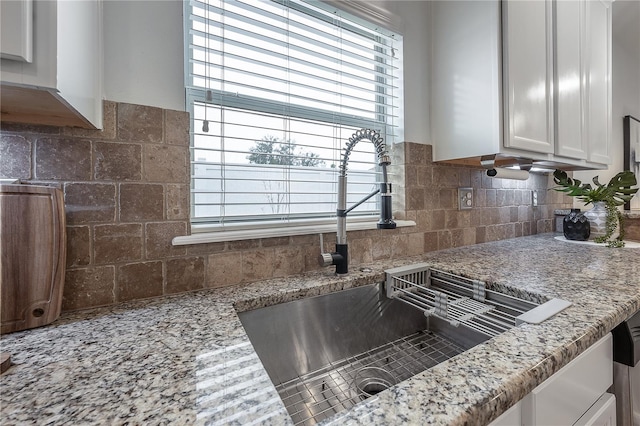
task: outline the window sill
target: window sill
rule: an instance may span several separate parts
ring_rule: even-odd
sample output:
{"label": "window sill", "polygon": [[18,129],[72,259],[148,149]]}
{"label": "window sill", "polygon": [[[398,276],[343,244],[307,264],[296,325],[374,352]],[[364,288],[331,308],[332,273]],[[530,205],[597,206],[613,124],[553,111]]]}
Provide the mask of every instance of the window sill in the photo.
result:
{"label": "window sill", "polygon": [[[336,223],[322,224],[258,229],[229,230],[213,232],[201,232],[186,236],[173,237],[172,246],[190,245],[219,242],[279,237],[337,232]],[[367,230],[376,229],[376,221],[352,222],[347,221],[347,231]],[[414,221],[402,220],[396,220],[397,227],[408,227],[417,225]],[[196,230],[198,225],[192,225]]]}

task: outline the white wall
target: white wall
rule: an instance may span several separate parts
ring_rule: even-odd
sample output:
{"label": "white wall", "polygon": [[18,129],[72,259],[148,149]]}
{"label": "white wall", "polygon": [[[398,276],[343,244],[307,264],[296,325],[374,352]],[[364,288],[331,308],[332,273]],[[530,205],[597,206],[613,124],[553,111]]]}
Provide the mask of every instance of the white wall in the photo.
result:
{"label": "white wall", "polygon": [[185,110],[183,28],[183,2],[179,0],[103,0],[104,42],[104,98],[112,101],[154,106],[168,109]]}
{"label": "white wall", "polygon": [[[105,99],[113,101],[147,105],[179,110],[185,110],[184,88],[183,15],[183,4],[181,0],[104,0]],[[387,1],[373,2],[397,16],[396,21],[404,34],[405,92],[405,141],[429,143],[427,76],[428,63],[427,40],[427,19],[428,1]]]}

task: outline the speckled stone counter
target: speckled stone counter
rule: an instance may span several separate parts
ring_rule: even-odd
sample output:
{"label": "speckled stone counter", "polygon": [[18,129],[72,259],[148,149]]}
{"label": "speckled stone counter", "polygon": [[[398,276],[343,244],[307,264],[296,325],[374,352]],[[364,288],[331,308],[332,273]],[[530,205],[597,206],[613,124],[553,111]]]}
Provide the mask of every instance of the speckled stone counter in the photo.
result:
{"label": "speckled stone counter", "polygon": [[524,324],[389,389],[347,411],[327,420],[326,424],[486,424],[640,308],[640,249],[611,249],[557,241],[551,233],[447,250],[386,263],[380,262],[341,278],[333,276],[329,269],[322,272],[228,288],[198,292],[87,311],[65,314],[51,326],[1,336],[2,351],[10,351],[14,365],[0,377],[1,421],[3,425],[40,424],[258,424],[275,425],[292,424],[289,416],[248,340],[236,313],[242,311],[384,280],[385,268],[420,262],[482,280],[511,293],[527,292],[546,298],[557,297],[574,302],[571,307],[539,325]]}

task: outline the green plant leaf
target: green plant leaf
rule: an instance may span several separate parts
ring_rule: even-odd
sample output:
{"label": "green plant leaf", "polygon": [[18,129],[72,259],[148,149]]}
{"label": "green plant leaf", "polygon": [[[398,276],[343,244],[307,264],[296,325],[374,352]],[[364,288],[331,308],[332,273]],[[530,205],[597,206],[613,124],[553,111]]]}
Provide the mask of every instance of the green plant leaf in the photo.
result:
{"label": "green plant leaf", "polygon": [[633,172],[627,170],[616,174],[606,186],[599,182],[599,177],[595,176],[592,181],[596,188],[594,188],[589,184],[583,184],[579,179],[572,179],[568,177],[567,173],[561,170],[554,171],[554,183],[558,186],[551,189],[567,193],[570,196],[576,196],[587,205],[597,201],[604,201],[608,204],[615,206],[621,205],[629,201],[637,192],[639,188],[631,188],[637,184],[637,180]]}

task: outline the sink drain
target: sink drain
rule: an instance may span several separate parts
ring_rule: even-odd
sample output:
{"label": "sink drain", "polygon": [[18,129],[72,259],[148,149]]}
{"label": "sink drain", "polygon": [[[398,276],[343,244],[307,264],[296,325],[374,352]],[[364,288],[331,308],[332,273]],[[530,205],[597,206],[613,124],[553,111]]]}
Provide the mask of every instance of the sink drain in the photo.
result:
{"label": "sink drain", "polygon": [[392,386],[396,383],[396,378],[389,372],[383,368],[370,366],[359,369],[356,373],[354,380],[354,388],[361,398],[365,399],[375,395],[383,391]]}

